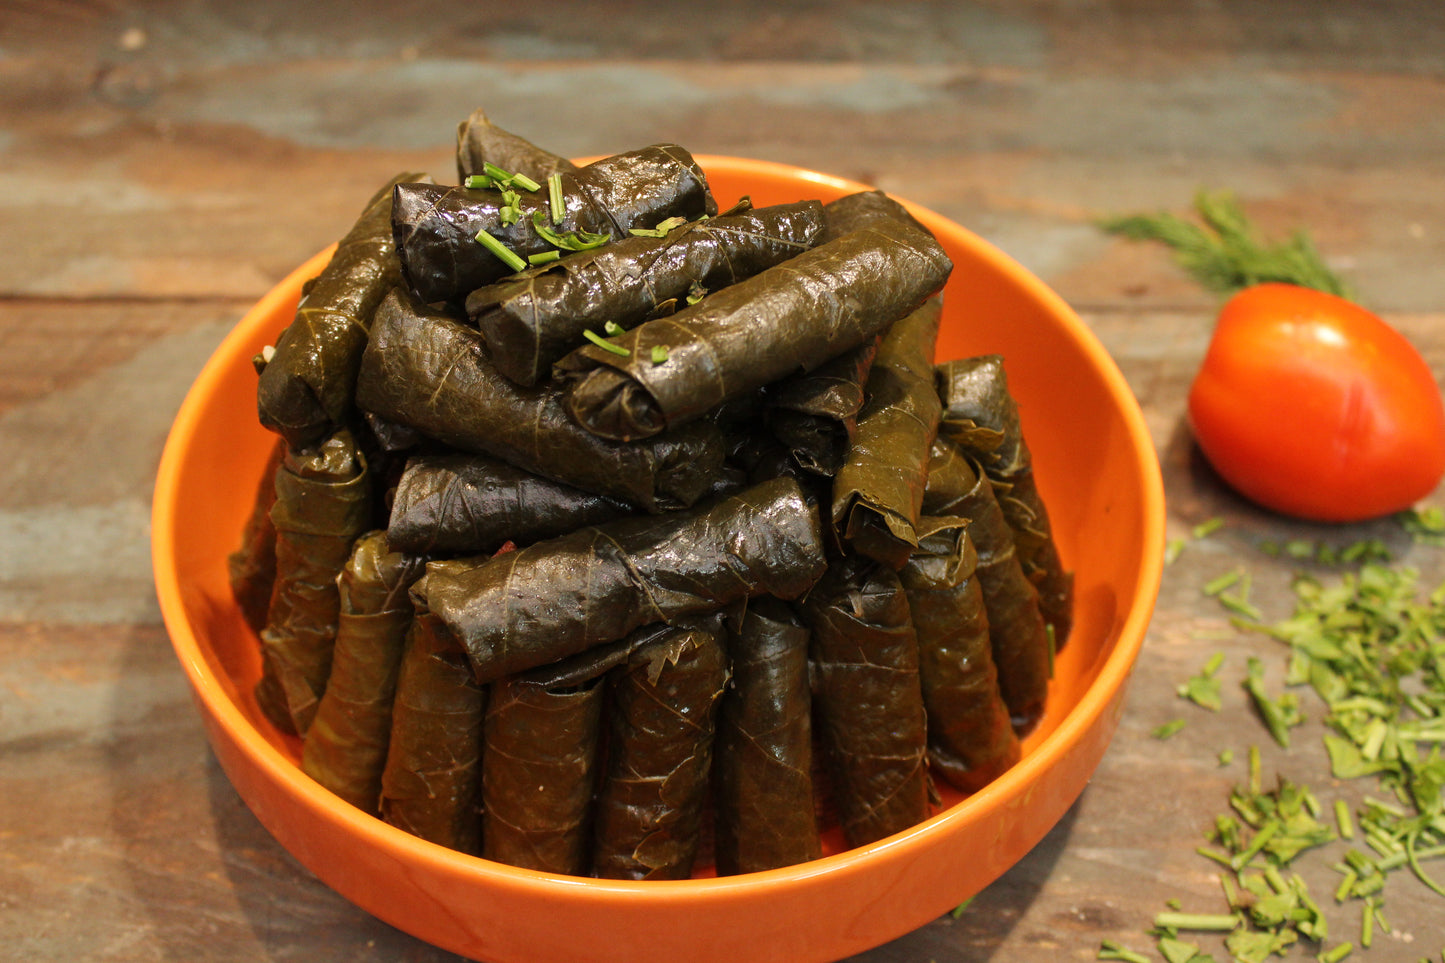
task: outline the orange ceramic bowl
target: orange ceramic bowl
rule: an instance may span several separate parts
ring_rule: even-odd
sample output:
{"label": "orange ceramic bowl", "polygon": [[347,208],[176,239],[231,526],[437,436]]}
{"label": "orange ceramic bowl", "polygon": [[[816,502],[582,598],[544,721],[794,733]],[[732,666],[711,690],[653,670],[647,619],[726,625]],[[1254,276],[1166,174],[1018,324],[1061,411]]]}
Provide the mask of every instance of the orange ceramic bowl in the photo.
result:
{"label": "orange ceramic bowl", "polygon": [[[329,250],[301,265],[247,313],[205,366],[181,407],[160,463],[153,508],[153,572],[164,618],[219,761],[243,799],[280,843],[328,885],[369,913],[444,949],[493,963],[784,961],[832,961],[891,940],[939,916],[988,885],[1030,850],[1062,816],[1087,783],[1117,726],[1125,684],[1142,643],[1158,590],[1163,556],[1163,495],[1157,460],[1138,405],[1110,357],[1067,305],[1035,277],[979,237],[929,211],[912,207],[955,260],[947,290],[938,358],[1002,353],[1063,557],[1076,574],[1075,629],[1058,659],[1046,717],[1026,742],[1022,762],[968,799],[951,795],[934,818],[890,838],[790,868],[733,877],[645,883],[553,877],[466,856],[417,839],[339,801],[300,772],[298,744],[277,734],[263,719],[250,693],[259,673],[257,646],[228,590],[226,557],[237,545],[272,438],[256,423],[252,358],[291,320],[303,282],[323,268]],[[758,205],[808,198],[833,199],[866,186],[789,166],[724,157],[700,157],[722,206],[746,194]]]}

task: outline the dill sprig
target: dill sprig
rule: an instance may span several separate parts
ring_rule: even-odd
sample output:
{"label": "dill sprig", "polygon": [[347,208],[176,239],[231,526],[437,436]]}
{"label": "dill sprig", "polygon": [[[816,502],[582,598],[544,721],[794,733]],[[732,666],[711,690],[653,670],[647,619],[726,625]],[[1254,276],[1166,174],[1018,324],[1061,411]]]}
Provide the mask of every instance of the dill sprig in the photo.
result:
{"label": "dill sprig", "polygon": [[1233,194],[1227,191],[1200,191],[1195,195],[1194,208],[1201,224],[1169,212],[1103,218],[1097,223],[1104,231],[1135,240],[1160,242],[1173,249],[1177,262],[1204,287],[1226,295],[1261,282],[1285,282],[1349,298],[1347,286],[1326,264],[1310,237],[1304,231],[1295,231],[1285,241],[1270,243],[1259,239],[1254,228]]}

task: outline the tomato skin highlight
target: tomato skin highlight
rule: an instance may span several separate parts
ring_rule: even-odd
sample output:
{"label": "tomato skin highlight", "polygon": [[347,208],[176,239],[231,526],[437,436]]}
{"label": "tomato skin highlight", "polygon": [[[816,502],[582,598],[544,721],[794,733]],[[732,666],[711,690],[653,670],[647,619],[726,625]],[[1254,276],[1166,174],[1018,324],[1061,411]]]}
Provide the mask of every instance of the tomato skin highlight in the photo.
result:
{"label": "tomato skin highlight", "polygon": [[1402,510],[1432,492],[1445,473],[1445,405],[1430,367],[1410,342],[1374,313],[1334,295],[1288,284],[1268,283],[1247,288],[1233,296],[1222,308],[1209,348],[1188,396],[1187,419],[1201,449],[1220,476],[1243,495],[1265,507],[1290,516],[1328,522],[1362,521]]}

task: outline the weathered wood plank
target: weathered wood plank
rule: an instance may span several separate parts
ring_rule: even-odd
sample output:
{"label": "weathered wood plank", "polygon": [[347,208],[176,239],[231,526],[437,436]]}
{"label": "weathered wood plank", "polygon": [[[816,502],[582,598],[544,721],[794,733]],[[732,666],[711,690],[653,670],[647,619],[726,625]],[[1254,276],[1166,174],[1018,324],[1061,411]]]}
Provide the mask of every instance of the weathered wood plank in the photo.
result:
{"label": "weathered wood plank", "polygon": [[[1362,787],[1329,785],[1313,721],[1287,755],[1271,745],[1234,685],[1249,654],[1273,655],[1260,637],[1225,633],[1228,619],[1198,586],[1239,564],[1255,573],[1254,599],[1274,618],[1288,613],[1293,564],[1260,553],[1261,539],[1380,537],[1432,585],[1445,575],[1439,551],[1414,546],[1389,522],[1324,529],[1266,515],[1224,490],[1196,453],[1181,416],[1216,306],[1157,249],[1102,236],[1097,215],[1144,209],[1186,210],[1196,188],[1232,188],[1269,235],[1307,226],[1334,265],[1445,374],[1445,6],[1433,0],[1146,3],[1025,0],[717,4],[684,17],[666,0],[605,4],[576,0],[525,7],[492,3],[332,4],[16,0],[0,6],[0,527],[0,939],[19,959],[455,961],[349,906],[292,860],[249,814],[214,763],[158,620],[149,574],[147,510],[156,459],[175,408],[209,352],[255,297],[348,226],[375,185],[403,168],[451,177],[451,127],[474,107],[561,153],[592,154],[674,139],[695,151],[765,157],[861,179],[925,204],[965,224],[1034,270],[1082,312],[1138,396],[1165,472],[1171,538],[1217,516],[1227,528],[1189,546],[1168,571],[1118,736],[1085,795],[1039,847],[962,912],[856,958],[861,963],[1090,960],[1104,937],[1146,950],[1148,922],[1169,896],[1209,912],[1221,907],[1210,865],[1192,853],[1243,769],[1218,765],[1218,750],[1262,746],[1266,769],[1356,799]],[[1389,889],[1390,932],[1365,959],[1411,959],[1438,950],[1438,899],[1405,875]],[[1227,655],[1226,711],[1216,715],[1184,705],[1172,690],[1217,650]],[[1314,862],[1306,875],[1317,896],[1332,890],[1333,876]],[[1181,715],[1189,725],[1166,743],[1150,730]],[[1346,939],[1357,921],[1328,909]]]}

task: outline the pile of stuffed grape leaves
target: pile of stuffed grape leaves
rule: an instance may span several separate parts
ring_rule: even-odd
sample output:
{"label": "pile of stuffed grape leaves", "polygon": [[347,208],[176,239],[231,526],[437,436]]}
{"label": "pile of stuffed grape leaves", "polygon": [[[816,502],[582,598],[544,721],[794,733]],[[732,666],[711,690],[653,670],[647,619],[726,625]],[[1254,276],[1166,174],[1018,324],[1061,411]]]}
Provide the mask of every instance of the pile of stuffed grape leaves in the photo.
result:
{"label": "pile of stuffed grape leaves", "polygon": [[380,187],[305,293],[290,324],[257,359],[257,420],[277,438],[229,569],[237,603],[255,633],[262,670],[254,707],[294,747],[304,773],[351,805],[429,843],[549,875],[645,880],[770,871],[885,838],[932,816],[943,786],[973,794],[1014,765],[1046,707],[1054,652],[1070,631],[1071,578],[1055,544],[1000,357],[935,360],[949,256],[925,226],[882,190],[774,205],[714,196],[703,165],[678,144],[647,145],[580,166],[496,125],[479,109],[456,127],[456,185],[405,172]]}

